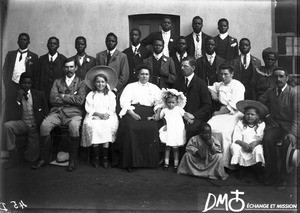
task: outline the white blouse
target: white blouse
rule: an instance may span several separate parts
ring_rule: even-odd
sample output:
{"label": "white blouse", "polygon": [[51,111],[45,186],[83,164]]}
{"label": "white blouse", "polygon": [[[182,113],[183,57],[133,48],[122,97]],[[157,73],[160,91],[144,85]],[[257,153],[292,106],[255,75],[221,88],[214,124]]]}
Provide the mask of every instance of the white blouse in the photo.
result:
{"label": "white blouse", "polygon": [[103,95],[105,94],[101,92],[101,93],[93,91],[90,91],[86,98],[85,108],[88,116],[94,116],[92,115],[96,112],[101,113],[107,113],[110,115],[114,114],[115,113],[116,105],[116,98],[114,93],[110,91],[109,91],[107,95]]}
{"label": "white blouse", "polygon": [[236,103],[241,100],[244,100],[245,87],[244,86],[240,81],[233,79],[232,80],[229,84],[225,84],[224,82],[215,82],[212,86],[208,86],[209,89],[217,94],[220,103],[221,103],[227,107],[231,114],[235,113],[236,110],[237,112]]}
{"label": "white blouse", "polygon": [[161,90],[155,85],[151,83],[141,84],[138,80],[138,82],[131,83],[127,85],[123,91],[121,96],[120,99],[120,105],[122,109],[119,115],[121,117],[126,114],[127,110],[133,110],[135,109],[134,104],[138,104],[148,106],[154,106],[154,110],[158,109],[156,108],[162,107],[161,94]]}

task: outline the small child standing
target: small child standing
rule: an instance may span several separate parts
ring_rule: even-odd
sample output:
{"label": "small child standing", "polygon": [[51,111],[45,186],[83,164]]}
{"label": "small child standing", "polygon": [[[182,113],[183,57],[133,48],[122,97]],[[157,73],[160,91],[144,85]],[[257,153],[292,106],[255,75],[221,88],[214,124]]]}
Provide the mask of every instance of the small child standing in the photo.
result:
{"label": "small child standing", "polygon": [[183,117],[185,113],[183,108],[186,103],[186,98],[183,93],[178,91],[174,89],[162,89],[163,101],[166,107],[161,110],[160,115],[161,120],[164,118],[166,123],[159,131],[159,135],[161,142],[166,144],[165,151],[165,157],[164,161],[165,161],[163,169],[165,171],[167,171],[169,166],[169,160],[171,148],[173,149],[174,159],[174,167],[172,171],[177,172],[179,161],[179,152],[178,148],[186,143],[186,135],[185,126],[183,121]]}
{"label": "small child standing", "polygon": [[224,169],[224,163],[222,155],[222,150],[220,142],[213,137],[210,125],[206,123],[202,123],[200,127],[199,134],[191,138],[188,143],[186,147],[186,152],[183,157],[178,168],[177,174],[184,174],[213,179],[218,179],[225,180],[228,176]]}
{"label": "small child standing", "polygon": [[240,179],[244,177],[246,173],[245,167],[254,166],[257,180],[260,182],[262,181],[263,175],[262,167],[265,163],[263,152],[262,140],[264,135],[265,123],[260,119],[265,117],[268,113],[268,110],[266,106],[259,102],[251,100],[244,100],[237,103],[237,109],[243,113],[244,113],[244,117],[236,124],[233,134],[233,142],[230,148],[232,155],[231,164],[239,166],[236,175],[237,178]]}

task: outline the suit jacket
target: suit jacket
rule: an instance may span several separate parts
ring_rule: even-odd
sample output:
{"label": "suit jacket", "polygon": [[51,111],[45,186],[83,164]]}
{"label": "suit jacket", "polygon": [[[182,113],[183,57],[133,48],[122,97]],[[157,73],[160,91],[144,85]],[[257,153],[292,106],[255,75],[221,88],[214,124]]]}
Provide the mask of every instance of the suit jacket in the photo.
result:
{"label": "suit jacket", "polygon": [[205,83],[205,82],[196,75],[195,74],[186,90],[185,85],[185,79],[183,75],[179,78],[178,78],[174,85],[174,88],[185,93],[187,100],[185,108],[184,106],[185,111],[190,113],[194,115],[196,119],[200,120],[201,121],[207,121],[210,115],[211,107],[211,97],[206,84]]}
{"label": "suit jacket", "polygon": [[[192,57],[195,57],[195,46],[193,38],[193,31],[192,33],[186,36],[187,44],[188,45],[187,50],[188,55]],[[202,48],[201,46],[202,55],[206,52],[205,49],[205,41],[209,36],[210,38],[210,36],[202,32],[201,39],[202,37]]]}
{"label": "suit jacket", "polygon": [[228,35],[226,39],[227,43],[225,51],[225,54],[223,55],[220,54],[220,48],[222,47],[218,46],[218,44],[221,40],[222,41],[218,34],[214,39],[216,43],[216,54],[227,61],[230,61],[237,57],[239,55],[238,42],[235,38]]}
{"label": "suit jacket", "polygon": [[135,56],[131,46],[124,50],[123,53],[125,53],[127,56],[128,61],[129,65],[129,78],[127,84],[130,83],[135,82],[137,81],[136,70],[137,65],[141,64],[143,61],[145,59],[151,56],[152,54],[152,52],[141,44],[138,50],[138,54],[136,55]]}
{"label": "suit jacket", "polygon": [[162,58],[161,67],[158,73],[159,73],[159,79],[158,83],[157,80],[153,75],[153,60],[157,60],[152,56],[151,56],[144,60],[144,63],[147,64],[150,69],[150,77],[149,82],[156,84],[159,88],[171,88],[175,82],[176,78],[176,72],[174,63],[172,59],[163,55]]}
{"label": "suit jacket", "polygon": [[[65,113],[65,115],[69,117],[78,116],[82,116],[83,110],[83,106],[87,92],[85,82],[83,81],[77,76],[76,75],[74,79],[70,86],[68,87],[65,81],[65,76],[61,78],[54,81],[53,86],[51,90],[50,97],[50,102],[53,106],[50,111],[50,114],[57,113],[61,113],[59,112]],[[58,95],[61,94],[65,94],[64,98],[62,100]]]}
{"label": "suit jacket", "polygon": [[283,92],[278,96],[277,95],[277,87],[273,87],[268,89],[260,98],[259,101],[263,103],[267,106],[268,106],[271,118],[277,122],[279,126],[289,133],[294,134],[292,135],[297,136],[298,128],[298,123],[300,119],[300,113],[299,115],[300,108],[298,103],[297,105],[297,93],[296,89],[288,85],[287,86]]}
{"label": "suit jacket", "polygon": [[85,79],[85,76],[88,71],[95,66],[96,66],[96,59],[93,57],[86,54],[83,61],[82,65],[80,65],[79,60],[80,59],[76,56],[78,55],[72,56],[76,58],[77,62],[78,68],[76,72],[76,75],[83,80]]}
{"label": "suit jacket", "polygon": [[[112,55],[110,60],[108,66],[112,68],[117,72],[118,78],[118,83],[116,87],[116,88],[118,91],[122,90],[125,86],[128,80],[129,76],[129,67],[127,58],[126,54],[123,53],[117,50],[116,50],[113,55]],[[96,56],[96,64],[99,65],[106,65],[107,63],[107,50],[103,50],[105,51],[99,52]]]}
{"label": "suit jacket", "polygon": [[35,74],[34,88],[36,89],[44,92],[46,96],[47,101],[49,102],[50,94],[51,89],[54,81],[59,78],[63,77],[64,73],[63,68],[66,57],[63,55],[59,53],[58,54],[57,58],[54,60],[52,64],[50,64],[49,59],[48,53],[39,58],[38,61],[37,71]]}
{"label": "suit jacket", "polygon": [[[15,64],[16,58],[18,51],[19,50],[15,50],[13,51],[9,51],[6,56],[3,68],[3,80],[5,88],[9,91],[10,87],[9,89],[10,84],[14,84],[16,83],[12,81],[12,77]],[[26,69],[26,72],[30,72],[33,76],[34,77],[37,69],[38,55],[30,51],[28,51],[27,56],[28,60],[27,60],[25,65]]]}
{"label": "suit jacket", "polygon": [[181,74],[182,76],[181,67],[181,63],[178,59],[176,55],[176,54],[171,57],[173,61],[175,66],[176,73],[177,79]]}
{"label": "suit jacket", "polygon": [[[153,41],[158,38],[163,40],[162,33],[162,31],[157,31],[159,32],[153,32],[151,33],[145,38],[141,41],[141,44],[146,47],[148,45],[152,45]],[[171,33],[169,43],[168,42],[169,56],[170,56],[174,55],[176,51],[176,42],[178,38],[178,36],[174,35],[171,29]]]}
{"label": "suit jacket", "polygon": [[250,58],[250,62],[249,67],[251,64],[252,69],[250,71],[250,78],[248,77],[244,77],[243,70],[243,65],[240,56],[236,57],[231,63],[234,69],[234,74],[233,78],[239,80],[244,85],[246,90],[245,93],[245,99],[253,99],[252,95],[253,93],[251,90],[251,86],[250,84],[253,76],[256,71],[257,67],[259,69],[261,66],[261,61],[257,58],[251,55]]}
{"label": "suit jacket", "polygon": [[[43,120],[48,114],[49,110],[48,107],[48,103],[43,92],[34,89],[30,89],[31,92],[33,104],[33,109],[34,117],[37,127],[41,127],[40,126]],[[19,118],[18,120],[22,120],[23,110],[22,102],[21,101],[19,105],[16,101],[16,103],[18,107],[18,111],[17,111]]]}
{"label": "suit jacket", "polygon": [[[205,70],[207,65],[209,64],[206,54],[204,54],[204,55],[196,60],[196,67],[194,73],[198,76],[203,80],[205,81],[207,85],[211,85],[215,82],[209,82],[208,77],[206,74],[206,70]],[[216,65],[215,75],[217,76],[217,80],[218,78],[220,82],[221,81],[219,75],[219,66],[225,62],[225,60],[220,57],[217,54],[216,56],[213,63],[214,64]]]}

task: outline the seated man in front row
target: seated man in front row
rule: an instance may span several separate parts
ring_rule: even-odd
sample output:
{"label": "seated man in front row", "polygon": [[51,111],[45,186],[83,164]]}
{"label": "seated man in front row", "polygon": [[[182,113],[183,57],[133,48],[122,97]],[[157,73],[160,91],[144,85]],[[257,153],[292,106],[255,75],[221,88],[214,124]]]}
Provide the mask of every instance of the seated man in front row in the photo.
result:
{"label": "seated man in front row", "polygon": [[83,105],[86,95],[86,87],[84,81],[81,81],[79,77],[74,74],[78,68],[75,57],[73,57],[65,60],[64,66],[65,76],[59,79],[55,80],[50,95],[50,103],[55,107],[52,107],[48,116],[44,120],[42,124],[40,129],[41,139],[40,146],[41,152],[41,156],[40,160],[35,163],[32,167],[32,169],[37,169],[48,164],[50,157],[50,148],[51,144],[50,133],[53,128],[60,125],[67,125],[69,130],[70,135],[69,148],[69,160],[68,171],[73,171],[76,167],[76,158],[79,145],[79,131],[81,123],[83,110]]}
{"label": "seated man in front row", "polygon": [[48,108],[46,99],[44,93],[36,90],[32,89],[33,79],[32,75],[28,71],[21,74],[19,83],[21,88],[18,92],[17,98],[15,104],[18,108],[18,112],[13,112],[18,115],[19,119],[10,121],[4,123],[4,140],[7,145],[7,149],[9,153],[9,160],[4,169],[8,169],[12,168],[15,162],[16,154],[16,136],[27,133],[28,135],[28,143],[24,155],[26,161],[33,162],[37,160],[39,156],[39,129],[42,122],[48,113]]}

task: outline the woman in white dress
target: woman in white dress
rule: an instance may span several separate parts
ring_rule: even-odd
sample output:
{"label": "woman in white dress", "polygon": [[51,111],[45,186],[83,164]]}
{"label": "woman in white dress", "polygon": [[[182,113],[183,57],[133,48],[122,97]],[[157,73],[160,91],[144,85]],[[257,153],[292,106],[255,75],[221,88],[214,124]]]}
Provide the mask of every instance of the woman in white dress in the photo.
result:
{"label": "woman in white dress", "polygon": [[220,66],[220,78],[223,80],[220,82],[215,82],[212,86],[208,86],[210,92],[213,100],[220,102],[221,106],[220,110],[213,113],[213,117],[208,121],[212,129],[212,135],[221,143],[223,150],[223,154],[224,166],[231,169],[233,168],[230,164],[231,157],[230,150],[230,146],[232,142],[232,134],[235,126],[238,121],[242,116],[242,113],[237,110],[236,105],[237,102],[244,99],[245,87],[240,81],[233,79],[233,68],[228,65],[224,64]]}
{"label": "woman in white dress", "polygon": [[104,66],[98,66],[93,68],[87,73],[86,78],[86,84],[92,91],[87,95],[86,99],[85,108],[87,113],[83,123],[82,134],[82,146],[85,147],[93,146],[93,159],[92,163],[95,168],[99,168],[99,160],[100,144],[103,144],[103,167],[107,169],[108,163],[108,151],[109,143],[113,143],[115,141],[118,124],[118,120],[115,109],[116,109],[116,98],[114,93],[109,89],[113,89],[117,83],[117,76],[114,70],[108,67]]}

